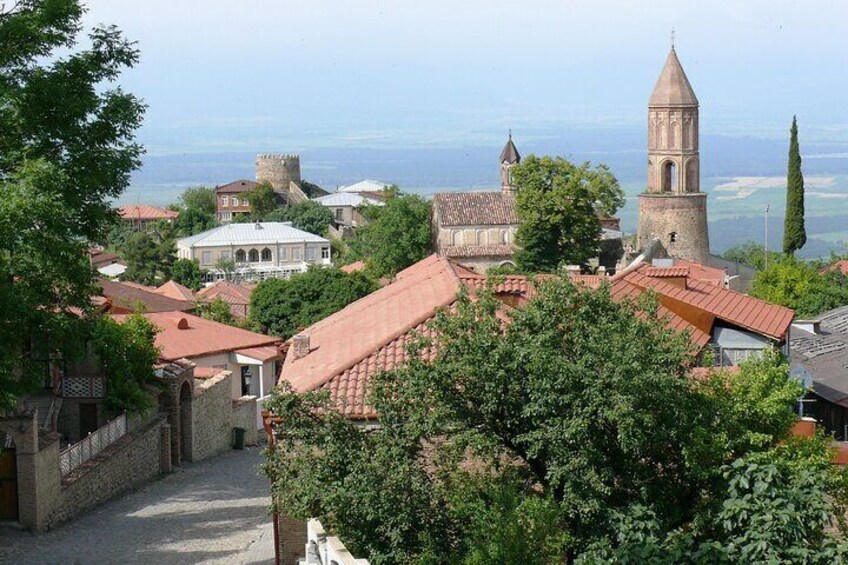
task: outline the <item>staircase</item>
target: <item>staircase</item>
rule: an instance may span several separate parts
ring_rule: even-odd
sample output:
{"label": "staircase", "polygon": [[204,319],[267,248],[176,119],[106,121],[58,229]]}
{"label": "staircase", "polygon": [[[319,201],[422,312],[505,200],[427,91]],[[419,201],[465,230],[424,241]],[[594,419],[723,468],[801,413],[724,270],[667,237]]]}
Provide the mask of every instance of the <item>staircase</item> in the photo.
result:
{"label": "staircase", "polygon": [[38,413],[39,432],[46,432],[55,431],[54,422],[58,415],[62,402],[62,397],[57,397],[50,393],[41,393],[29,396],[24,400],[24,404],[27,409],[37,409]]}

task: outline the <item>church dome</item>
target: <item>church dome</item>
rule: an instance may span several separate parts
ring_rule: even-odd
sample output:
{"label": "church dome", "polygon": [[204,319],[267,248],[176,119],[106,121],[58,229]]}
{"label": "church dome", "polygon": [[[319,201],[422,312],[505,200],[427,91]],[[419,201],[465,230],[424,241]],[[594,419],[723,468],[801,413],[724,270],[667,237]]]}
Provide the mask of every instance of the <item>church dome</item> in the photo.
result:
{"label": "church dome", "polygon": [[698,106],[698,101],[673,47],[672,48],[650,98],[648,107],[689,106]]}

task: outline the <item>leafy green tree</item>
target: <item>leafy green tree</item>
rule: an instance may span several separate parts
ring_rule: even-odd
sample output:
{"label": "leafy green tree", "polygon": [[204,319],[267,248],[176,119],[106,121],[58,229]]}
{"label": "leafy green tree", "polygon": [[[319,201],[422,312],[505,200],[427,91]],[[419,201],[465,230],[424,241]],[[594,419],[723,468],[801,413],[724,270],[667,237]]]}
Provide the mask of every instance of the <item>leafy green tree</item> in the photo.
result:
{"label": "leafy green tree", "polygon": [[310,200],[296,203],[274,211],[264,217],[265,221],[291,221],[293,227],[318,235],[322,236],[326,235],[328,226],[333,222],[332,212],[326,207],[316,202]]}
{"label": "leafy green tree", "polygon": [[134,314],[127,317],[121,324],[107,317],[98,318],[95,322],[93,334],[93,348],[100,359],[104,373],[107,378],[106,407],[115,412],[142,413],[155,405],[155,386],[157,382],[153,367],[159,356],[159,350],[155,345],[156,326],[139,314]]}
{"label": "leafy green tree", "polygon": [[142,119],[144,104],[115,85],[122,70],[136,65],[138,50],[114,27],[96,27],[82,37],[83,8],[77,0],[21,0],[0,6],[0,194],[0,343],[0,409],[12,406],[20,395],[35,386],[36,373],[26,369],[27,357],[21,354],[29,339],[37,335],[59,336],[65,326],[57,313],[71,307],[87,309],[94,281],[86,253],[89,242],[103,241],[116,217],[110,203],[127,187],[131,171],[139,166],[142,149],[132,138]]}
{"label": "leafy green tree", "polygon": [[260,183],[252,190],[244,194],[251,206],[251,213],[250,215],[252,220],[263,220],[265,216],[278,208],[278,196],[269,182],[265,181]]}
{"label": "leafy green tree", "polygon": [[516,206],[520,222],[516,238],[520,248],[516,255],[516,262],[521,269],[530,272],[554,272],[561,264],[586,264],[589,259],[599,255],[601,227],[598,215],[612,216],[624,203],[624,194],[612,172],[603,164],[592,167],[587,163],[578,166],[561,157],[538,157],[531,155],[513,169],[513,179],[517,187]]}
{"label": "leafy green tree", "polygon": [[237,321],[233,315],[229,303],[219,296],[208,302],[199,302],[197,306],[197,313],[203,318],[227,325],[237,325]]}
{"label": "leafy green tree", "polygon": [[417,195],[406,194],[393,185],[387,189],[384,206],[371,205],[363,206],[361,212],[368,222],[357,229],[356,236],[349,242],[350,261],[365,260],[369,270],[376,278],[393,275],[427,256],[431,246],[430,203]]}
{"label": "leafy green tree", "polygon": [[168,222],[161,221],[156,223],[152,230],[136,231],[126,236],[123,246],[118,252],[127,265],[127,270],[120,278],[146,285],[155,285],[171,278],[171,269],[176,259],[175,254],[174,229]]}
{"label": "leafy green tree", "polygon": [[336,268],[312,267],[304,273],[294,275],[289,279],[269,279],[260,283],[251,295],[250,318],[263,332],[286,338],[295,334],[297,328],[309,326],[346,306],[352,302],[376,290],[376,284],[361,273],[347,274]]}
{"label": "leafy green tree", "polygon": [[188,237],[202,232],[217,226],[218,224],[214,214],[211,214],[199,208],[193,207],[180,209],[180,215],[176,222],[176,226],[177,234],[181,237]]}
{"label": "leafy green tree", "polygon": [[214,188],[199,186],[195,187],[187,188],[180,197],[180,208],[185,209],[196,209],[214,217],[217,211],[217,200]]}
{"label": "leafy green tree", "polygon": [[200,290],[203,286],[207,272],[199,266],[199,261],[181,258],[176,260],[171,268],[171,279],[180,284],[194,291]]}
{"label": "leafy green tree", "polygon": [[837,271],[833,271],[820,274],[811,264],[785,256],[782,260],[770,263],[768,268],[760,271],[755,275],[750,294],[758,298],[796,310],[797,317],[805,318],[814,317],[826,311],[848,304],[848,277]]}
{"label": "leafy green tree", "polygon": [[[758,270],[763,270],[766,266],[766,251],[764,246],[751,241],[741,244],[728,248],[722,255],[726,259],[744,264]],[[782,254],[774,251],[768,251],[768,264],[779,263],[783,258]]]}
{"label": "leafy green tree", "polygon": [[783,249],[786,254],[790,256],[803,247],[806,242],[804,199],[804,182],[801,167],[802,161],[799,148],[797,122],[794,115],[790,132],[790,143],[787,182],[787,195],[786,214],[784,224],[784,238]]}
{"label": "leafy green tree", "polygon": [[[404,367],[376,375],[370,401],[379,415],[378,426],[365,434],[331,405],[326,391],[296,394],[284,387],[273,396],[269,407],[282,420],[277,430],[279,448],[272,451],[264,468],[273,481],[274,504],[296,518],[317,517],[331,525],[355,554],[366,556],[374,563],[568,563],[586,552],[586,562],[698,562],[696,551],[715,556],[746,528],[769,527],[758,519],[720,533],[728,495],[744,500],[748,493],[734,493],[726,469],[738,460],[783,449],[796,461],[792,469],[820,469],[827,456],[786,440],[800,389],[777,354],[744,365],[740,373],[716,372],[696,381],[687,375],[695,356],[687,336],[672,331],[656,317],[656,298],[648,296],[636,303],[612,301],[608,288],[583,292],[566,280],[551,278],[539,282],[539,291],[523,308],[504,311],[492,294],[461,295],[456,306],[436,316],[431,337],[413,343]],[[625,530],[619,522],[625,515],[634,526],[654,528],[655,548],[645,536],[628,560],[588,559],[599,547],[617,551]],[[692,531],[677,560],[651,560],[667,555],[666,537],[675,538]],[[797,493],[796,502],[813,495],[808,491]],[[821,533],[821,519],[807,531]]]}

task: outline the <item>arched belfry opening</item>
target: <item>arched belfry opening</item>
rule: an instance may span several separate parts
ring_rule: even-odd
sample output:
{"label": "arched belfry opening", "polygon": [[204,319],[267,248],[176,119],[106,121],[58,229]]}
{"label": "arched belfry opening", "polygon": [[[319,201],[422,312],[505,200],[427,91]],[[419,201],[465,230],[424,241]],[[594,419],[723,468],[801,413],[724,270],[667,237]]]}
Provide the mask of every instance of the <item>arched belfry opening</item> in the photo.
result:
{"label": "arched belfry opening", "polygon": [[664,193],[671,193],[678,184],[677,179],[677,173],[678,175],[676,164],[674,161],[669,160],[664,163],[662,168],[661,191]]}

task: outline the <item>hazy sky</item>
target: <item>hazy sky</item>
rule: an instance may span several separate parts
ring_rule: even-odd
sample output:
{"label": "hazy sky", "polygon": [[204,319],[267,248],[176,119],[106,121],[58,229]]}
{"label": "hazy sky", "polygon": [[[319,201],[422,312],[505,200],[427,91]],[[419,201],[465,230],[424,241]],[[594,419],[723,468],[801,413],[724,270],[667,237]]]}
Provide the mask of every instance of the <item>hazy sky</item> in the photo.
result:
{"label": "hazy sky", "polygon": [[700,100],[703,132],[784,137],[793,113],[798,113],[806,138],[848,142],[848,0],[657,0],[513,1],[233,0],[89,0],[88,24],[115,23],[140,45],[142,63],[122,79],[122,86],[144,98],[150,107],[141,137],[152,154],[240,149],[295,150],[319,146],[415,147],[462,146],[501,140],[508,126],[532,136],[561,128],[622,126],[641,127],[645,120],[646,102],[669,49],[671,28],[676,29],[677,51]]}

